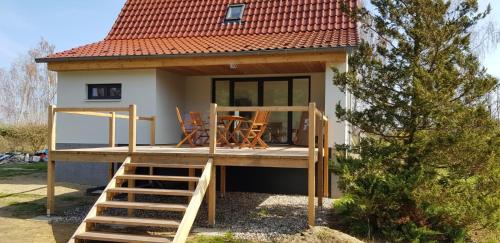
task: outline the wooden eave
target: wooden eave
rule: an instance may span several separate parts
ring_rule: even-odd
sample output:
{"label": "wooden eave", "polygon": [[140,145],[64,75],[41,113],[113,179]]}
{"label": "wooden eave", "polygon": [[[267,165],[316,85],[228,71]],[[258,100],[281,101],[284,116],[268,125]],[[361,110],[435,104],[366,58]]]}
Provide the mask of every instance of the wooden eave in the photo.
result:
{"label": "wooden eave", "polygon": [[220,55],[179,55],[170,57],[168,56],[131,57],[99,58],[94,59],[90,58],[44,59],[38,59],[37,62],[47,62],[49,70],[56,71],[75,71],[98,70],[137,69],[160,68],[165,68],[178,69],[182,67],[190,67],[194,66],[199,67],[207,66],[234,65],[271,64],[280,64],[315,63],[341,63],[347,61],[347,53],[346,49],[325,49],[320,51],[294,52],[278,52],[259,54],[237,55],[232,54]]}

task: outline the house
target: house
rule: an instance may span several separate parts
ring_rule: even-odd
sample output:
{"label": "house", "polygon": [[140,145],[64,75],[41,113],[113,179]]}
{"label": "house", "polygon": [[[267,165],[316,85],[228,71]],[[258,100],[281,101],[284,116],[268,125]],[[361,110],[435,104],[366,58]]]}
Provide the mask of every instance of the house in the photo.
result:
{"label": "house", "polygon": [[[102,41],[58,53],[36,61],[48,63],[49,69],[58,72],[57,106],[93,107],[122,106],[134,103],[139,107],[138,114],[157,115],[157,144],[174,144],[181,138],[175,114],[175,107],[179,106],[183,112],[194,111],[208,112],[208,103],[213,102],[230,105],[305,105],[309,102],[313,102],[330,117],[335,117],[335,104],[350,106],[351,97],[339,91],[332,83],[332,66],[346,72],[349,50],[359,42],[356,24],[343,15],[341,9],[341,2],[354,6],[356,1],[319,1],[140,1],[128,0],[107,37]],[[85,119],[70,117],[59,122],[58,147],[76,147],[107,144],[106,126],[95,119]],[[74,173],[58,173],[58,178],[78,182],[103,183],[103,169],[95,165],[69,166],[65,171],[86,171],[95,176],[84,178],[69,176]],[[290,116],[272,117],[284,132],[277,142],[291,143],[293,130],[299,125],[300,114]],[[329,143],[349,143],[349,129],[346,123],[331,122]],[[147,124],[139,124],[138,144],[148,143]],[[127,144],[127,134],[117,133],[118,144]],[[118,127],[127,126],[119,122]]]}
{"label": "house", "polygon": [[[185,114],[189,111],[199,111],[208,117],[211,103],[228,107],[264,107],[285,106],[307,107],[311,102],[329,119],[327,139],[329,147],[350,142],[349,124],[335,120],[335,104],[351,107],[352,98],[333,85],[333,67],[341,71],[347,71],[349,53],[359,42],[357,24],[341,12],[342,3],[351,8],[358,6],[355,0],[149,0],[128,0],[109,33],[104,40],[51,55],[37,60],[48,64],[48,68],[58,73],[57,107],[76,107],[103,110],[108,107],[127,107],[131,104],[136,104],[138,116],[155,116],[156,125],[152,136],[148,123],[137,123],[137,145],[146,145],[155,136],[155,143],[161,145],[176,144],[181,138],[175,110],[177,105]],[[97,117],[84,118],[61,113],[57,122],[57,149],[67,149],[108,146],[108,124]],[[271,114],[269,132],[265,139],[270,143],[285,145],[293,144],[302,119],[299,110]],[[67,180],[78,178],[79,182],[106,182],[106,165],[91,163],[58,165],[58,179]],[[119,131],[127,131],[128,121],[116,121],[116,144],[129,145],[130,133]],[[234,173],[242,173],[244,168]]]}

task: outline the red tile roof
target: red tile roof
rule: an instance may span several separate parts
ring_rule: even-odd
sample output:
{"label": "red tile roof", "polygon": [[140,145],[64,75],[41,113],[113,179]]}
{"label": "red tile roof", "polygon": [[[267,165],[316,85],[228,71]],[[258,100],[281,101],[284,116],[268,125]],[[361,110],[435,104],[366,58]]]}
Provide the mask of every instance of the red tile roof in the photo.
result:
{"label": "red tile roof", "polygon": [[[127,56],[175,55],[192,54],[241,52],[319,48],[329,48],[353,46],[358,45],[358,36],[355,22],[348,18],[341,10],[342,1],[352,7],[356,7],[357,0],[173,0],[128,0],[122,10],[112,29],[106,38],[102,41],[51,55],[46,60],[54,60],[62,58],[85,58]],[[224,19],[228,5],[234,3],[245,3],[245,8],[241,23],[224,23]]]}

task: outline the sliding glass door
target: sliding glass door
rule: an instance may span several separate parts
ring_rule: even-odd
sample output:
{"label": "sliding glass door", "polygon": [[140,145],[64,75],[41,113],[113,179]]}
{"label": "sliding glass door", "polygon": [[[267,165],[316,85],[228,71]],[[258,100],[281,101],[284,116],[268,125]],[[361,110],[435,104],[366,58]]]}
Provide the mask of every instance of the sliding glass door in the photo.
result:
{"label": "sliding glass door", "polygon": [[[230,104],[234,106],[259,106],[259,81],[247,80],[249,81],[242,81],[232,82],[232,94]],[[238,115],[242,116],[248,119],[252,118],[252,112],[239,112]]]}
{"label": "sliding glass door", "polygon": [[[305,76],[303,77],[280,77],[246,78],[241,78],[213,79],[212,92],[212,101],[220,105],[241,106],[288,106],[307,105],[309,101],[310,77]],[[264,140],[269,143],[274,144],[291,144],[294,138],[294,132],[299,125],[301,114],[289,112],[273,112],[269,120],[268,132],[264,136]],[[251,120],[253,115],[251,112],[242,112],[238,114]]]}
{"label": "sliding glass door", "polygon": [[[272,112],[269,121],[266,136],[263,137],[266,142],[277,144],[283,144],[288,143],[288,112]],[[263,106],[287,106],[288,104],[289,92],[288,88],[289,83],[287,80],[283,81],[264,81],[263,100]]]}

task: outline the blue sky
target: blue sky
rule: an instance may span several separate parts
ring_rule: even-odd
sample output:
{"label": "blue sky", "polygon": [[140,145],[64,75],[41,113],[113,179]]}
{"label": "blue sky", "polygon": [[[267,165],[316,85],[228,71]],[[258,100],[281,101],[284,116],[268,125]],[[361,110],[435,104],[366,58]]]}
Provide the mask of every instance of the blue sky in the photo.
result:
{"label": "blue sky", "polygon": [[[7,68],[10,62],[20,54],[25,52],[43,37],[56,46],[56,50],[60,51],[101,40],[106,36],[125,1],[124,0],[13,0],[0,0],[0,68]],[[483,61],[489,72],[500,78],[500,44],[495,51],[490,52]],[[488,2],[493,6],[493,12],[488,18],[500,24],[500,0],[480,0],[481,6],[485,7]]]}
{"label": "blue sky", "polygon": [[56,50],[60,51],[101,40],[105,37],[111,28],[123,5],[126,0],[0,0],[0,68],[4,68],[8,67],[10,62],[14,59],[21,53],[25,53],[29,48],[34,46],[42,37],[56,46]]}

